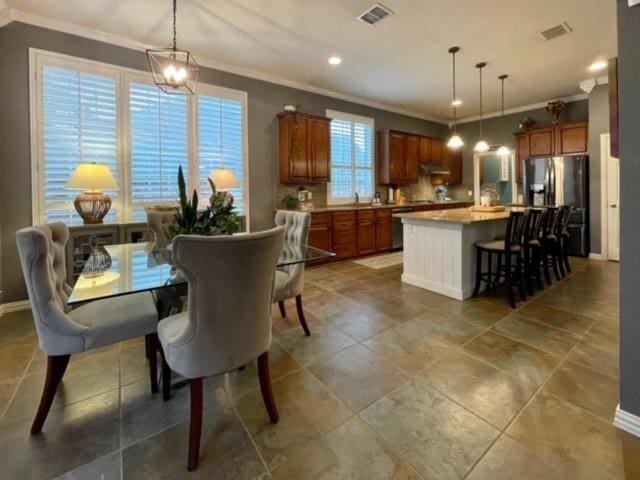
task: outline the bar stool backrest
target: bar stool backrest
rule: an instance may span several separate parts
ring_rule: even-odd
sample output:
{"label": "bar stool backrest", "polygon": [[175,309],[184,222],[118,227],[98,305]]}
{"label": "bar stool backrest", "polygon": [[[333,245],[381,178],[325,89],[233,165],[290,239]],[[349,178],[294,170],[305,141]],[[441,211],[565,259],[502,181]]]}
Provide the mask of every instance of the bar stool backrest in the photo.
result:
{"label": "bar stool backrest", "polygon": [[520,211],[511,211],[510,213],[505,234],[505,247],[508,252],[513,246],[522,246],[523,234],[528,215],[528,210]]}
{"label": "bar stool backrest", "polygon": [[558,236],[560,236],[567,231],[568,226],[573,208],[571,205],[565,207],[564,214],[561,222],[559,227]]}
{"label": "bar stool backrest", "polygon": [[554,232],[555,226],[557,219],[558,207],[546,207],[546,213],[543,224],[542,229],[542,240],[546,239],[550,235]]}
{"label": "bar stool backrest", "polygon": [[525,242],[527,242],[539,239],[542,230],[543,224],[545,217],[545,209],[531,208],[530,207],[527,222],[525,229],[524,238]]}
{"label": "bar stool backrest", "polygon": [[567,212],[571,213],[570,212],[570,207],[563,205],[557,208],[558,210],[554,222],[552,232],[558,238],[561,236],[564,223]]}

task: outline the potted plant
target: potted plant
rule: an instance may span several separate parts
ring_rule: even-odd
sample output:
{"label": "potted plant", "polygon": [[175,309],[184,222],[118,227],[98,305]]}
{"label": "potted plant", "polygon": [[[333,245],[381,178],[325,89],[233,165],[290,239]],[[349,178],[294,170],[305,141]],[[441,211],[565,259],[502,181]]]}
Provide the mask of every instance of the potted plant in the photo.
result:
{"label": "potted plant", "polygon": [[234,208],[232,197],[225,192],[218,192],[212,180],[208,179],[212,192],[209,201],[209,205],[203,210],[198,210],[199,203],[197,191],[194,190],[190,199],[187,197],[186,184],[182,169],[180,166],[178,172],[179,204],[179,210],[175,215],[175,223],[169,226],[167,230],[167,238],[172,239],[178,234],[205,235],[235,234],[240,229],[240,219]]}

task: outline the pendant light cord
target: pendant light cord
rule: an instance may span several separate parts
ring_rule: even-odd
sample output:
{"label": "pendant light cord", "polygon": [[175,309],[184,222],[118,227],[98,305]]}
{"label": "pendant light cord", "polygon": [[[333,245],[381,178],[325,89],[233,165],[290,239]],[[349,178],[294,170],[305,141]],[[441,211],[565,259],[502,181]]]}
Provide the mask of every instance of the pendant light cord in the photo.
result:
{"label": "pendant light cord", "polygon": [[480,89],[479,87],[480,93],[480,120],[479,118],[480,124],[480,138],[483,139],[483,84],[482,86],[483,80],[482,69],[487,65],[486,62],[482,62],[475,65],[479,69]]}
{"label": "pendant light cord", "polygon": [[177,8],[177,0],[173,0],[173,50],[175,51],[177,48],[177,30],[176,26]]}
{"label": "pendant light cord", "polygon": [[453,102],[452,100],[453,106],[454,128],[454,135],[457,131],[457,118],[456,95],[456,63],[455,58],[456,52],[453,52],[453,70],[452,68],[453,74]]}

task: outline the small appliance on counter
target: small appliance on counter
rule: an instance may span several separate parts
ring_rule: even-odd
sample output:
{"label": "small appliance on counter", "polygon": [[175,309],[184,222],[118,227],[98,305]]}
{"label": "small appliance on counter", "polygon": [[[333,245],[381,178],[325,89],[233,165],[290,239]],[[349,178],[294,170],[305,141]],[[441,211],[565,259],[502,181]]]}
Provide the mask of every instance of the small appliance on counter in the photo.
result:
{"label": "small appliance on counter", "polygon": [[378,206],[382,204],[381,200],[381,196],[380,192],[376,192],[373,199],[372,200],[371,204],[374,206]]}
{"label": "small appliance on counter", "polygon": [[391,186],[388,188],[388,192],[387,203],[390,204],[395,204],[396,190],[397,189],[393,186]]}
{"label": "small appliance on counter", "polygon": [[442,185],[439,185],[435,190],[436,198],[437,202],[443,202],[447,201],[447,187]]}

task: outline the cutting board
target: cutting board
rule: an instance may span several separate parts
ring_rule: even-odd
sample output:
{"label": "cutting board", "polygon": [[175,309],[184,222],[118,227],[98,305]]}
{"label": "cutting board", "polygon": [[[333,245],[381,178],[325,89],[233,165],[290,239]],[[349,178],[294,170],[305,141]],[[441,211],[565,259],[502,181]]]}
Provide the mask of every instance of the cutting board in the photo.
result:
{"label": "cutting board", "polygon": [[496,205],[494,206],[474,206],[470,207],[470,211],[475,212],[494,213],[498,212],[502,212],[506,210],[505,206],[501,205]]}

